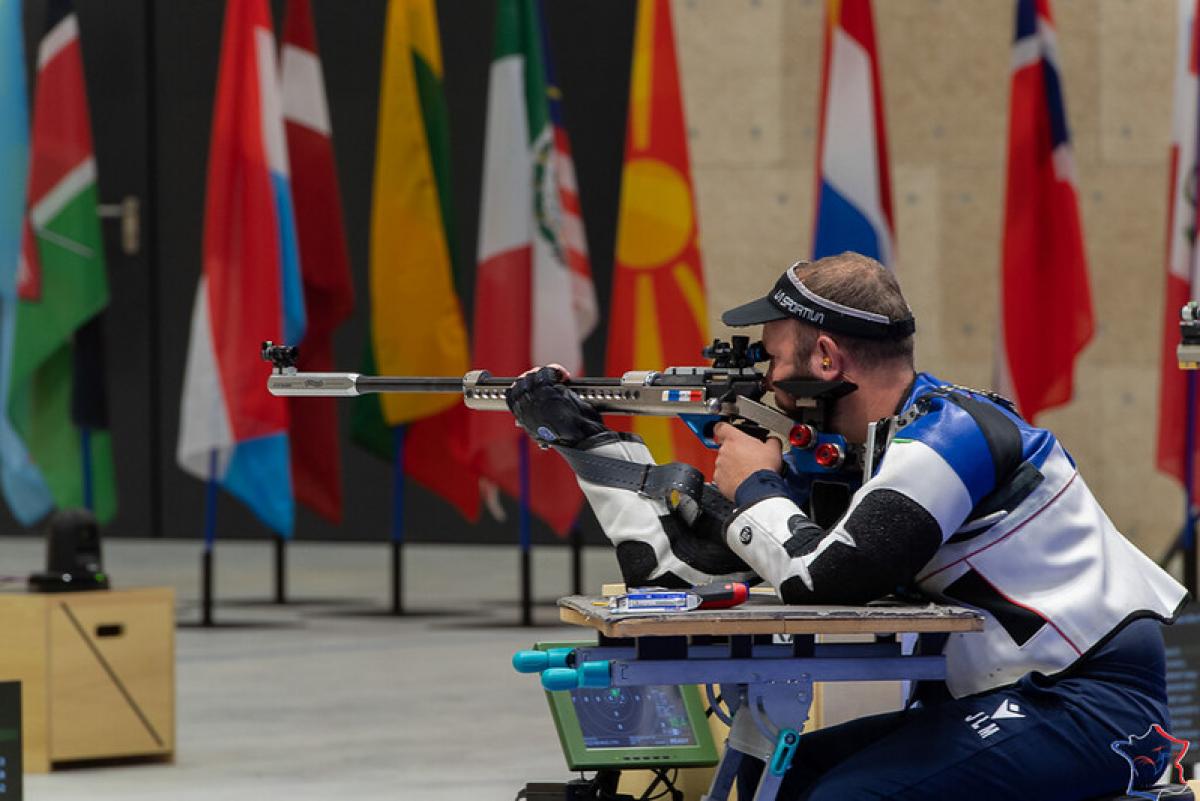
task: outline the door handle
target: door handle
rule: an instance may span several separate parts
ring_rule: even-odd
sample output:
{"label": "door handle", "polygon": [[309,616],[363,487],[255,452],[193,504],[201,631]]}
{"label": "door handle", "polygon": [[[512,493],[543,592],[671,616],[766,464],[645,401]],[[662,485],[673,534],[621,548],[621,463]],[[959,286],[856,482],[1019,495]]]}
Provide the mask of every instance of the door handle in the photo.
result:
{"label": "door handle", "polygon": [[97,214],[102,219],[116,219],[120,221],[121,231],[121,246],[123,254],[131,256],[136,255],[140,252],[140,202],[138,197],[133,195],[127,195],[118,203],[103,203],[97,205]]}

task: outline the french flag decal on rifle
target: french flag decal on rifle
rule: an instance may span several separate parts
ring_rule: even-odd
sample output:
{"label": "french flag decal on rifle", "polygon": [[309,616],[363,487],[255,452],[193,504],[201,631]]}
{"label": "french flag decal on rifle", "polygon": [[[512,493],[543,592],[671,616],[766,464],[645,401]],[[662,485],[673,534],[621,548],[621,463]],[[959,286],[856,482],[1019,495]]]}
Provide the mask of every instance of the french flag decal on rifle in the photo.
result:
{"label": "french flag decal on rifle", "polygon": [[665,402],[681,402],[686,403],[703,401],[704,397],[704,392],[700,390],[664,390],[662,394],[662,400]]}
{"label": "french flag decal on rifle", "polygon": [[820,124],[817,161],[819,170],[813,252],[814,260],[849,250],[859,252],[892,267],[894,256],[894,229],[882,94],[870,0],[827,0]]}

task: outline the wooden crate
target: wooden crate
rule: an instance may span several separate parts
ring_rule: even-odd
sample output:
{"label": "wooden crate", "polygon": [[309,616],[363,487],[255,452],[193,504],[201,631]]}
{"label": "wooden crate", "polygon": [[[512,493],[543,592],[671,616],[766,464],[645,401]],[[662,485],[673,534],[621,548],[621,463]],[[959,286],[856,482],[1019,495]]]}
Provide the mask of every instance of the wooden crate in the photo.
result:
{"label": "wooden crate", "polygon": [[0,628],[8,642],[0,650],[0,679],[22,681],[24,771],[29,773],[46,772],[56,763],[80,760],[149,756],[172,757],[174,750],[174,591],[166,588],[59,593],[0,593]]}

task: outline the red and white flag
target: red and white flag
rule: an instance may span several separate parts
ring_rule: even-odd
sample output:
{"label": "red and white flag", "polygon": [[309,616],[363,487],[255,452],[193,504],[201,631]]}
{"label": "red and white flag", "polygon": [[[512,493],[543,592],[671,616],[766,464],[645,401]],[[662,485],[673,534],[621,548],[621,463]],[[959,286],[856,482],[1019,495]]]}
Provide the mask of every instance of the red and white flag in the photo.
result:
{"label": "red and white flag", "polygon": [[1003,252],[1002,298],[996,389],[1016,402],[1021,414],[1031,422],[1042,411],[1068,402],[1072,398],[1074,361],[1093,335],[1093,311],[1075,183],[1074,165],[1056,52],[1056,36],[1048,0],[1018,0],[1012,67],[1007,190]]}
{"label": "red and white flag", "polygon": [[819,170],[817,188],[812,258],[817,259],[851,250],[871,257],[886,266],[895,268],[895,232],[882,87],[871,3],[867,0],[827,0],[821,105],[817,163]]}
{"label": "red and white flag", "polygon": [[1196,472],[1190,467],[1196,463],[1198,437],[1193,433],[1190,454],[1187,441],[1190,415],[1192,432],[1196,431],[1197,399],[1188,400],[1189,373],[1179,370],[1176,350],[1179,340],[1179,312],[1184,303],[1196,297],[1198,270],[1196,242],[1198,220],[1196,194],[1198,95],[1198,26],[1200,18],[1200,0],[1177,0],[1178,27],[1174,92],[1173,134],[1170,155],[1165,300],[1163,324],[1157,454],[1157,468],[1186,484],[1190,472],[1193,485],[1189,494],[1195,495]]}
{"label": "red and white flag", "polygon": [[[332,134],[321,65],[309,0],[287,0],[281,57],[283,110],[307,321],[305,336],[300,345],[299,370],[322,373],[333,370],[332,333],[349,316],[353,307],[353,292],[332,143]],[[341,463],[335,398],[290,398],[291,466],[296,499],[334,523],[342,520]]]}
{"label": "red and white flag", "polygon": [[218,482],[276,532],[290,537],[295,520],[288,443],[289,410],[286,400],[263,391],[271,369],[256,353],[264,340],[303,341],[305,317],[291,198],[277,54],[270,11],[266,0],[232,0],[226,7],[207,173],[201,274],[194,305],[181,404],[177,460],[185,471],[203,480]]}

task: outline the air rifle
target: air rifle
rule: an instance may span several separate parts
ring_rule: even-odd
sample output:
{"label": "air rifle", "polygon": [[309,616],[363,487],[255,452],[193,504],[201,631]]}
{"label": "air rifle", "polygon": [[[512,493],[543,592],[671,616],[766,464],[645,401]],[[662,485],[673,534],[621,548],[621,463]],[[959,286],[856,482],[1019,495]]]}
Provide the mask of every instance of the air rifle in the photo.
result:
{"label": "air rifle", "polygon": [[[861,450],[849,446],[841,436],[823,432],[833,401],[857,388],[852,382],[802,379],[775,382],[774,386],[793,397],[797,411],[790,416],[762,402],[766,376],[753,366],[770,358],[759,342],[750,343],[747,336],[733,336],[730,342],[716,340],[701,353],[712,362],[710,366],[672,367],[662,371],[630,371],[619,377],[572,377],[567,384],[577,396],[603,414],[678,416],[708,448],[717,448],[712,431],[717,422],[728,422],[761,439],[778,438],[784,451],[800,450],[790,459],[801,472],[824,473],[860,468]],[[350,397],[375,393],[461,393],[466,407],[481,411],[508,411],[504,394],[517,378],[493,376],[485,370],[474,370],[461,377],[368,376],[355,373],[300,373],[295,366],[299,349],[264,341],[260,355],[275,366],[268,380],[268,390],[277,397],[331,396]]]}

